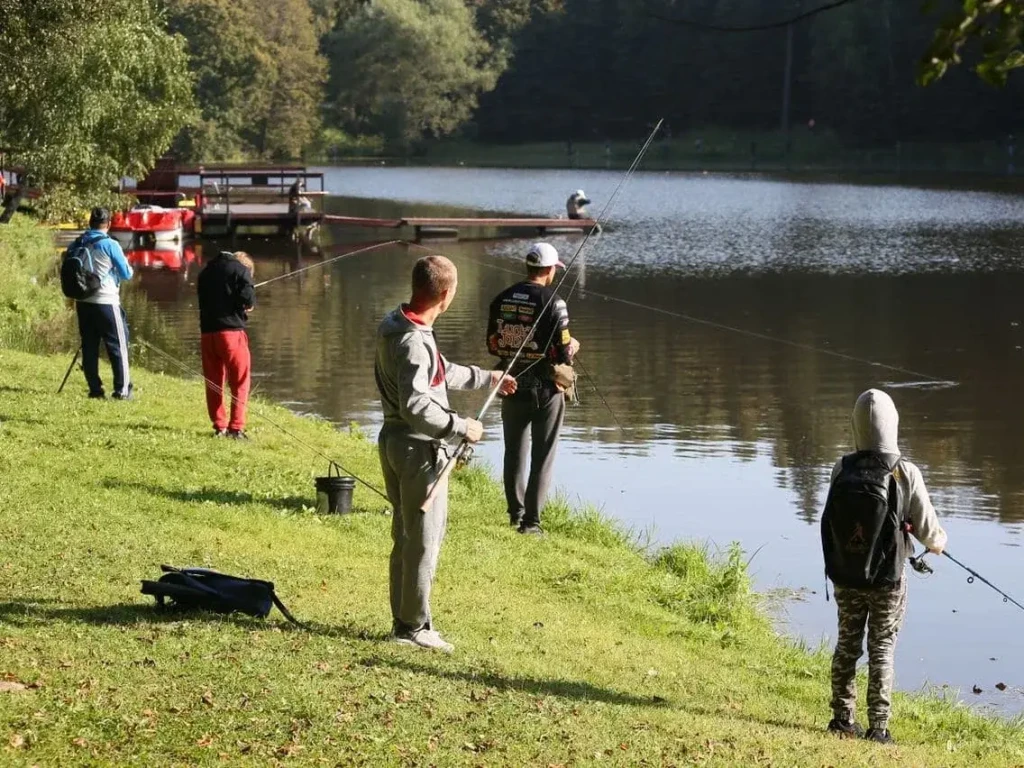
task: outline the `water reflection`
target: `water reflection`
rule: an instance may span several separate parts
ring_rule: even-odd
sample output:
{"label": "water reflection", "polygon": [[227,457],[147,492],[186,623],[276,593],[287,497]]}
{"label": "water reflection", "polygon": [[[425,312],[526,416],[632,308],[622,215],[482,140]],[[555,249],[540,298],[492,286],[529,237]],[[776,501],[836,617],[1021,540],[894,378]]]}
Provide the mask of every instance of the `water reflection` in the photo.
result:
{"label": "water reflection", "polygon": [[[1024,575],[1016,559],[992,557],[1000,546],[1017,547],[1024,514],[1024,415],[1015,405],[1024,384],[1021,250],[1024,243],[1017,198],[992,194],[695,179],[674,174],[636,178],[611,230],[587,256],[586,287],[569,298],[573,332],[583,342],[582,404],[568,411],[566,438],[558,460],[558,482],[569,495],[604,506],[607,512],[666,541],[680,537],[742,542],[749,552],[767,543],[754,566],[760,586],[819,586],[821,564],[816,525],[831,463],[852,444],[848,418],[857,394],[872,385],[889,389],[901,412],[901,447],[922,468],[958,555],[1012,593]],[[410,266],[423,250],[393,244],[260,288],[251,327],[253,357],[263,393],[338,421],[375,425],[380,415],[372,374],[374,335],[381,316],[407,297]],[[929,679],[970,688],[980,665],[1012,682],[1018,621],[999,601],[947,572],[913,591],[914,616],[900,650],[900,686],[917,687]],[[357,185],[405,199],[427,197],[525,213],[549,213],[538,197],[581,177],[584,188],[607,194],[618,177],[614,174],[478,172],[355,170],[338,174],[345,192]],[[440,343],[452,359],[490,365],[484,344],[485,310],[492,297],[521,275],[527,240],[437,244],[460,268],[460,295],[437,327]],[[394,232],[333,232],[334,243],[315,255],[292,243],[247,241],[243,246],[257,257],[258,282],[358,248],[356,237],[389,239]],[[166,271],[146,273],[142,282],[194,349],[198,338],[194,265],[186,277]],[[816,599],[789,606],[791,627],[813,639],[834,630],[833,608]],[[452,208],[347,199],[331,203],[351,215],[455,214]],[[490,438],[477,453],[496,466],[501,456],[496,419],[489,415]],[[473,411],[483,396],[460,395],[458,408]],[[1006,696],[990,702],[1010,711],[1020,705]],[[579,237],[552,240],[570,254]],[[999,630],[976,635],[979,622]]]}

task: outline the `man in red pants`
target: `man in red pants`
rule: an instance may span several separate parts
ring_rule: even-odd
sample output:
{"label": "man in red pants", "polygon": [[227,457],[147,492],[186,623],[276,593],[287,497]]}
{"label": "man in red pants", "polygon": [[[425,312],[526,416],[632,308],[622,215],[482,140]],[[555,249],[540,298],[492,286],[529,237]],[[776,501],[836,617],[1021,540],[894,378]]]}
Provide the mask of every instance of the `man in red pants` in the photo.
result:
{"label": "man in red pants", "polygon": [[[244,440],[248,439],[244,431],[250,382],[251,360],[246,329],[248,313],[254,307],[253,262],[246,253],[221,251],[200,273],[198,279],[198,294],[200,313],[202,364],[206,385],[207,405],[215,436]],[[225,377],[232,395],[230,421],[224,409],[224,387]]]}

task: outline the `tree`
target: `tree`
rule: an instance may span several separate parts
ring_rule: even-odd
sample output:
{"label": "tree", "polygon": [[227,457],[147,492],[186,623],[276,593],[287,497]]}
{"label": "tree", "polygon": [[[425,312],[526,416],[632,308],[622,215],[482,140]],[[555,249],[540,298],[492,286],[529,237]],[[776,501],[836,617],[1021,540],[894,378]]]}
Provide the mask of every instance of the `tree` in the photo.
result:
{"label": "tree", "polygon": [[251,129],[246,133],[259,156],[277,160],[296,159],[314,141],[321,126],[320,112],[324,97],[326,62],[318,53],[319,42],[308,0],[277,0],[264,6],[260,19],[261,29],[265,44],[265,52],[272,64],[270,81],[266,85],[266,110],[251,121]]}
{"label": "tree", "polygon": [[309,0],[276,0],[270,4],[254,0],[169,0],[170,27],[188,40],[190,65],[196,80],[196,97],[202,112],[200,120],[176,141],[176,154],[192,160],[226,160],[247,158],[296,159],[313,140],[318,130],[326,63],[318,52],[319,43]]}
{"label": "tree", "polygon": [[492,90],[505,64],[504,57],[497,56],[475,25],[473,12],[460,0],[378,0],[358,12],[330,36],[326,47],[331,61],[329,107],[338,126],[356,133],[378,133],[400,148],[407,149],[424,136],[442,136],[453,132],[472,116],[480,93]]}
{"label": "tree", "polygon": [[0,0],[0,145],[9,149],[11,163],[23,166],[35,184],[48,188],[63,184],[85,194],[111,188],[122,175],[141,176],[168,147],[176,134],[195,117],[183,39],[167,33],[162,15],[149,0]]}
{"label": "tree", "polygon": [[957,0],[957,9],[948,15],[940,25],[924,58],[918,80],[926,85],[943,77],[951,65],[962,64],[963,51],[969,44],[976,43],[981,47],[973,70],[985,81],[997,85],[1005,84],[1009,72],[1024,65],[1024,3],[1019,0]]}

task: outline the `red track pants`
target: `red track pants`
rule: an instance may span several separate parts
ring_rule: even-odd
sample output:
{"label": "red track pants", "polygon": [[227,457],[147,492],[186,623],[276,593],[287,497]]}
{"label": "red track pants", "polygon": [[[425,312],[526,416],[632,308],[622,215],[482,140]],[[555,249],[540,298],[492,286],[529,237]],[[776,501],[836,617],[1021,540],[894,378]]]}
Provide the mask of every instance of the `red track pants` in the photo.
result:
{"label": "red track pants", "polygon": [[[251,360],[246,331],[238,329],[201,334],[201,348],[203,373],[206,380],[206,397],[209,416],[215,430],[244,430],[247,404],[250,387]],[[224,387],[225,377],[232,394],[231,416],[228,422],[224,406]],[[216,390],[210,382],[218,385]]]}

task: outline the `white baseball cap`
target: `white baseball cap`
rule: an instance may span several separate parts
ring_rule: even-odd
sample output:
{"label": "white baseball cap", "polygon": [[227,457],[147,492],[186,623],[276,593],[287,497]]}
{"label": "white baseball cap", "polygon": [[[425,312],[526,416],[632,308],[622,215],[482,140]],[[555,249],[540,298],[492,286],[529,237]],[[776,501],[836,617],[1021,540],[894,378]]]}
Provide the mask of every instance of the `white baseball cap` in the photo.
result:
{"label": "white baseball cap", "polygon": [[566,266],[559,259],[557,250],[551,245],[547,243],[541,242],[532,245],[529,250],[526,256],[526,262],[528,266],[545,268],[555,266],[564,268]]}
{"label": "white baseball cap", "polygon": [[581,189],[580,189],[575,192],[575,196],[582,198],[586,198],[586,196],[585,192]]}

